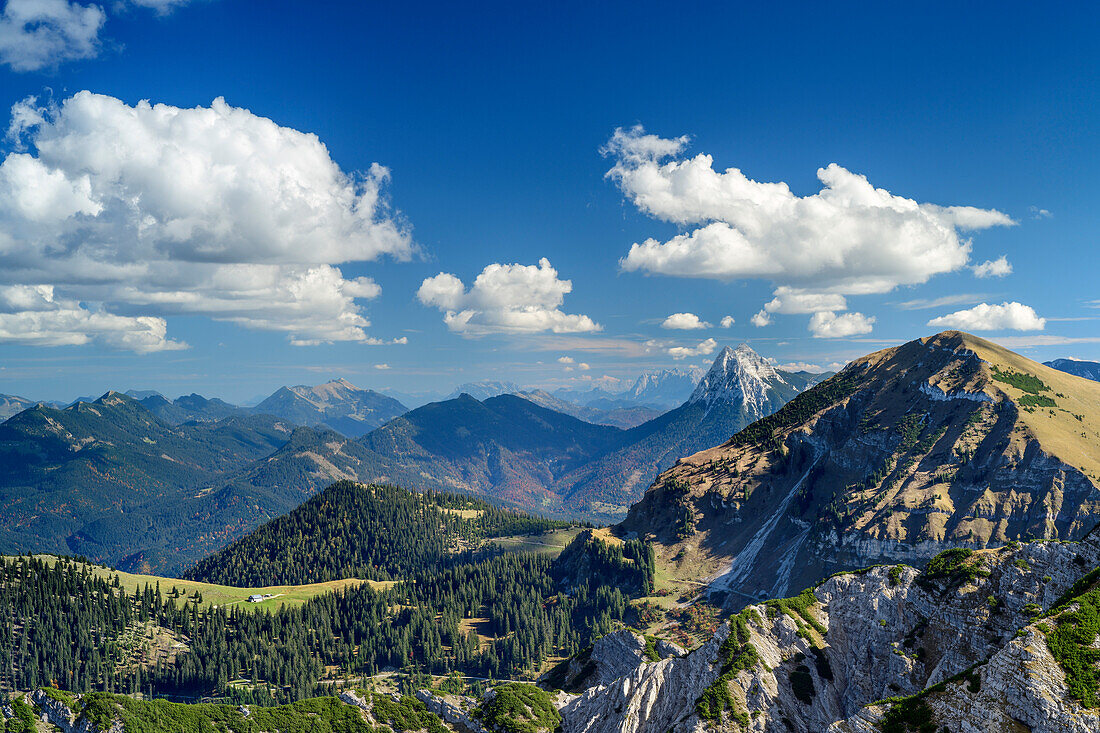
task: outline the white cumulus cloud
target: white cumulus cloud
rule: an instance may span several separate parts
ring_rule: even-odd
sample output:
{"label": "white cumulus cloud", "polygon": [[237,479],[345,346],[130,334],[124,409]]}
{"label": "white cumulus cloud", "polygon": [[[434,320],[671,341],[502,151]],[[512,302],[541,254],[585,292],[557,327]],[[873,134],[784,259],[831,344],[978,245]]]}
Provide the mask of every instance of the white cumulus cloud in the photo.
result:
{"label": "white cumulus cloud", "polygon": [[378,164],[362,175],[343,172],[316,136],[288,128],[217,98],[211,106],[187,109],[145,102],[132,106],[109,96],[80,92],[57,106],[40,107],[32,97],[14,107],[9,137],[26,151],[9,153],[0,164],[0,284],[52,284],[60,298],[101,303],[107,312],[123,307],[156,317],[177,314],[201,314],[256,329],[285,332],[294,344],[340,341],[378,342],[364,331],[370,324],[358,301],[379,297],[380,287],[368,277],[345,277],[338,265],[375,260],[385,255],[407,260],[414,250],[407,228],[387,209],[381,192],[389,172]]}
{"label": "white cumulus cloud", "polygon": [[[716,170],[711,155],[684,156],[688,138],[663,139],[647,133],[639,126],[628,130],[618,129],[602,151],[614,160],[607,174],[638,209],[656,219],[678,225],[685,231],[665,241],[650,239],[632,245],[620,264],[623,270],[684,277],[723,279],[765,279],[779,286],[767,312],[836,312],[846,305],[841,296],[888,292],[900,285],[924,283],[936,275],[958,270],[968,265],[972,243],[961,233],[1017,223],[1001,211],[965,206],[943,206],[919,202],[873,186],[865,177],[833,163],[817,171],[822,190],[809,196],[796,196],[785,182],[758,182],[736,168]],[[812,308],[809,298],[835,298]]]}
{"label": "white cumulus cloud", "polygon": [[[96,57],[102,46],[100,35],[107,21],[107,14],[100,4],[70,0],[7,0],[0,14],[0,62],[14,70],[23,72],[55,67],[65,62]],[[191,0],[120,0],[112,5],[116,13],[130,6],[149,8],[161,15],[166,15],[175,8],[187,4]]]}
{"label": "white cumulus cloud", "polygon": [[0,341],[46,346],[81,345],[94,341],[116,348],[142,353],[186,348],[186,344],[166,338],[167,326],[165,319],[146,316],[129,317],[114,315],[99,309],[91,309],[74,300],[56,298],[52,286],[47,285],[0,286]]}
{"label": "white cumulus cloud", "polygon": [[704,356],[709,355],[714,352],[717,347],[717,341],[712,337],[700,342],[695,347],[672,347],[667,349],[668,354],[677,360],[699,356]]}
{"label": "white cumulus cloud", "polygon": [[819,293],[783,286],[774,291],[772,300],[765,304],[764,309],[767,313],[794,314],[805,314],[823,311],[840,311],[847,310],[847,302],[843,295],[836,293]]}
{"label": "white cumulus cloud", "polygon": [[839,315],[830,311],[814,313],[810,320],[809,329],[815,338],[837,338],[870,333],[876,319],[857,312],[843,313]]}
{"label": "white cumulus cloud", "polygon": [[569,365],[574,363],[576,361],[572,357],[566,356],[558,357],[557,361],[562,364]]}
{"label": "white cumulus cloud", "polygon": [[996,260],[988,260],[971,268],[974,274],[977,278],[999,277],[1003,277],[1012,273],[1013,269],[1006,256],[1003,255]]}
{"label": "white cumulus cloud", "polygon": [[1005,302],[999,305],[982,303],[969,309],[959,311],[932,319],[927,325],[938,328],[958,329],[968,331],[1004,330],[1032,331],[1045,329],[1046,319],[1039,317],[1032,307],[1016,302]]}
{"label": "white cumulus cloud", "polygon": [[702,320],[696,315],[692,313],[675,313],[670,315],[662,322],[661,327],[665,329],[676,330],[695,330],[709,328],[711,324]]}
{"label": "white cumulus cloud", "polygon": [[728,328],[732,327],[735,323],[735,318],[731,315],[726,315],[721,319],[720,324],[722,328]]}
{"label": "white cumulus cloud", "polygon": [[771,315],[765,310],[761,310],[752,316],[750,320],[755,327],[764,327],[771,324]]}
{"label": "white cumulus cloud", "polygon": [[32,71],[54,66],[65,61],[94,57],[99,51],[99,33],[106,20],[106,15],[100,6],[62,0],[8,0],[0,16],[0,61],[17,71]]}
{"label": "white cumulus cloud", "polygon": [[516,264],[490,264],[477,276],[469,290],[457,276],[443,272],[422,282],[417,295],[422,304],[436,307],[444,313],[444,321],[450,330],[468,336],[477,336],[494,333],[534,333],[548,331],[561,334],[599,331],[601,327],[586,315],[567,314],[560,310],[566,294],[572,292],[572,281],[560,279],[547,258],[542,258],[537,266]]}

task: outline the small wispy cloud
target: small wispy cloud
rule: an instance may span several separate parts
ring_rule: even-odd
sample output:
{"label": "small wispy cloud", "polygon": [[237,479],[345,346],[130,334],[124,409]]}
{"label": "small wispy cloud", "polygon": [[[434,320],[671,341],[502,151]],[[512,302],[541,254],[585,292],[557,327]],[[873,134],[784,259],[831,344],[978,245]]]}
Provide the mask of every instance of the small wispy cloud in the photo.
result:
{"label": "small wispy cloud", "polygon": [[989,296],[988,294],[976,293],[963,293],[931,299],[916,299],[892,304],[903,310],[918,310],[938,308],[957,305],[967,305],[980,302]]}

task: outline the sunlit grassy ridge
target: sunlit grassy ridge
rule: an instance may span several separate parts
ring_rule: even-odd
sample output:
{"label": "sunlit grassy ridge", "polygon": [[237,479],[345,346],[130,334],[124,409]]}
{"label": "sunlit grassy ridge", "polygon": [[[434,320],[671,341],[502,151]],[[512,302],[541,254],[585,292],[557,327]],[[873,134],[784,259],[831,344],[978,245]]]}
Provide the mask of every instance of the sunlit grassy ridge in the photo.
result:
{"label": "sunlit grassy ridge", "polygon": [[985,391],[993,396],[1003,394],[1020,406],[1020,421],[1033,432],[1046,451],[1081,470],[1095,483],[1100,484],[1100,383],[1060,371],[1031,360],[989,341],[960,332],[962,343],[990,365],[990,382]]}
{"label": "sunlit grassy ridge", "polygon": [[[297,606],[319,595],[367,583],[376,589],[391,588],[396,581],[369,581],[353,578],[303,585],[286,585],[244,588],[151,575],[126,573],[95,565],[90,565],[95,576],[111,580],[117,576],[121,587],[131,594],[147,585],[154,587],[158,585],[165,598],[169,598],[173,588],[179,591],[181,601],[193,597],[197,593],[201,595],[203,605],[218,606],[238,605],[245,610],[273,610],[285,606]],[[252,594],[273,596],[258,603],[248,603],[247,598]],[[56,561],[57,557],[50,555],[36,556],[48,562]]]}

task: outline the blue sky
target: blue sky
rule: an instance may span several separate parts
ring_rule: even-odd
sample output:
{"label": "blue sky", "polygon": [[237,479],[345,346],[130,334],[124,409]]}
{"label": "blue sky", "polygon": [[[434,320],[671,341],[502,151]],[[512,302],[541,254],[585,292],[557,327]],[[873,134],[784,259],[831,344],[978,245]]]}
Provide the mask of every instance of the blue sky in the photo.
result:
{"label": "blue sky", "polygon": [[[1100,360],[1095,230],[1098,170],[1097,9],[1082,3],[1054,10],[1021,4],[910,7],[736,4],[567,3],[532,5],[387,4],[145,0],[104,4],[8,0],[0,26],[0,104],[20,123],[5,142],[4,207],[0,220],[0,392],[60,400],[117,388],[156,388],[171,396],[194,391],[241,401],[286,385],[343,376],[363,387],[445,391],[464,380],[501,379],[548,386],[611,383],[650,368],[707,363],[715,348],[744,341],[781,363],[833,364],[956,324],[1042,360],[1063,356]],[[672,314],[692,314],[709,327],[662,328]],[[49,38],[25,36],[47,11]],[[829,188],[817,176],[836,163]]]}

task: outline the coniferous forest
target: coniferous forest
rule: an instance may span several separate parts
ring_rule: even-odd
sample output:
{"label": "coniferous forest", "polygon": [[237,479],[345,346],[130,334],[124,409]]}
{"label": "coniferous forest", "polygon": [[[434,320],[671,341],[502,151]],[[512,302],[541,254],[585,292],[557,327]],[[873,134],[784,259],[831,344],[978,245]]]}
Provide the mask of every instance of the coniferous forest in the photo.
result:
{"label": "coniferous forest", "polygon": [[269,521],[250,534],[196,564],[183,576],[189,579],[242,587],[313,583],[352,577],[376,580],[391,580],[434,566],[485,539],[509,535],[519,535],[568,527],[570,523],[546,519],[503,508],[469,496],[432,492],[414,493],[395,486],[358,484],[347,480],[335,483],[288,514]]}
{"label": "coniferous forest", "polygon": [[[612,547],[595,538],[576,544],[555,561],[541,554],[505,552],[493,545],[454,552],[453,541],[509,532],[553,528],[556,524],[445,495],[414,495],[396,488],[337,485],[308,504],[305,512],[271,523],[225,551],[241,564],[229,563],[219,580],[279,582],[308,577],[311,556],[319,578],[336,577],[348,568],[368,577],[400,576],[393,586],[375,590],[368,583],[270,612],[235,606],[218,608],[164,584],[127,591],[115,576],[96,575],[90,565],[75,559],[9,558],[0,568],[0,668],[0,689],[13,690],[55,685],[69,691],[133,692],[184,700],[215,697],[262,705],[290,702],[325,693],[330,685],[392,669],[439,676],[454,671],[471,677],[501,679],[531,678],[548,659],[571,655],[630,616],[630,594],[643,592],[652,582],[651,551],[641,543]],[[564,567],[579,565],[607,570],[571,583]],[[237,576],[252,551],[269,560],[256,563],[265,575]],[[398,548],[391,556],[384,548],[389,541]],[[303,524],[308,515],[322,523]]]}

